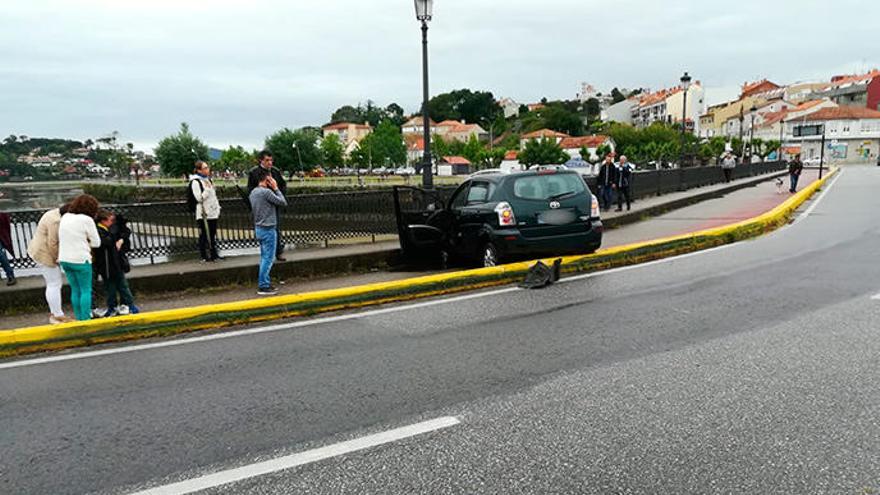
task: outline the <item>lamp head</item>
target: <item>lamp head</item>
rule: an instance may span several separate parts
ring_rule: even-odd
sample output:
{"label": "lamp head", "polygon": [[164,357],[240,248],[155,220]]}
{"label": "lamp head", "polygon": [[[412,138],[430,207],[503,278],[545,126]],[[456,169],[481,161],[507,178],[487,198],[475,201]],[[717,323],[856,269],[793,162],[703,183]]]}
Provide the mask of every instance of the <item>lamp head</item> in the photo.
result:
{"label": "lamp head", "polygon": [[416,15],[417,20],[422,21],[430,21],[432,18],[433,0],[414,0]]}

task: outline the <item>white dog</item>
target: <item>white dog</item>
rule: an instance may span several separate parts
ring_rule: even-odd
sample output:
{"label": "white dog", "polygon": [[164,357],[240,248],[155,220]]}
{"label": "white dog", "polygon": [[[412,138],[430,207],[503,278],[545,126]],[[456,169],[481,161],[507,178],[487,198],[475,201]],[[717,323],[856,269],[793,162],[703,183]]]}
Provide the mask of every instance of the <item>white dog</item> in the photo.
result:
{"label": "white dog", "polygon": [[776,179],[777,194],[783,194],[783,190],[784,184],[783,178],[780,177]]}

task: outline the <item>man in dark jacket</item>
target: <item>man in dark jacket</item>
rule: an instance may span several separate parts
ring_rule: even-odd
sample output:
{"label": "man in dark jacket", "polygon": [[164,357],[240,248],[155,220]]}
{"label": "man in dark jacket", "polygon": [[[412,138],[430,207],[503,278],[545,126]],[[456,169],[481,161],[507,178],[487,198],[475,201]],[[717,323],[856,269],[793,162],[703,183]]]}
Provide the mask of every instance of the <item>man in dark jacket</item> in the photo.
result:
{"label": "man in dark jacket", "polygon": [[123,258],[122,252],[127,241],[120,236],[113,233],[116,218],[112,212],[105,210],[100,210],[96,218],[97,222],[97,228],[101,242],[100,247],[96,248],[93,255],[95,274],[102,279],[106,294],[107,309],[105,313],[99,316],[106,317],[120,314],[117,304],[117,294],[123,305],[127,306],[129,313],[135,314],[140,311],[134,303],[133,297],[125,277],[125,267],[128,263]]}
{"label": "man in dark jacket", "polygon": [[[282,173],[279,169],[273,166],[273,157],[271,152],[267,150],[263,150],[258,154],[259,165],[251,169],[248,175],[248,195],[259,186],[261,176],[260,169],[269,170],[271,177],[275,180],[278,189],[284,197],[287,192],[287,185]],[[276,220],[277,242],[275,255],[277,260],[282,262],[287,260],[283,256],[284,246],[281,228],[281,207],[276,207]]]}
{"label": "man in dark jacket", "polygon": [[616,168],[613,160],[615,155],[612,151],[605,156],[605,160],[600,167],[597,177],[597,185],[602,209],[607,211],[611,206],[613,198],[613,192],[617,179],[616,172]]}
{"label": "man in dark jacket", "polygon": [[796,193],[799,178],[803,170],[803,165],[801,161],[799,156],[795,156],[793,160],[789,163],[790,185],[790,193]]}

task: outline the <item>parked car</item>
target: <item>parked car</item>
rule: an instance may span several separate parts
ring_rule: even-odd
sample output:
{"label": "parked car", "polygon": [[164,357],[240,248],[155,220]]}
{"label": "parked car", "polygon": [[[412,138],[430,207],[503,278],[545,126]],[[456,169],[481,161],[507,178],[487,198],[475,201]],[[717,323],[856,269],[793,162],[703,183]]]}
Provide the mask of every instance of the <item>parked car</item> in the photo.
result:
{"label": "parked car", "polygon": [[819,166],[821,161],[820,157],[811,157],[813,158],[808,158],[802,161],[803,165],[806,166]]}
{"label": "parked car", "polygon": [[402,186],[395,187],[395,209],[402,248],[408,257],[435,256],[445,261],[449,259],[492,266],[517,259],[593,252],[600,247],[603,233],[598,200],[591,192],[581,175],[574,171],[550,168],[507,174],[490,174],[468,178],[453,192],[448,201],[414,202],[414,196],[429,197],[431,193],[417,188]]}

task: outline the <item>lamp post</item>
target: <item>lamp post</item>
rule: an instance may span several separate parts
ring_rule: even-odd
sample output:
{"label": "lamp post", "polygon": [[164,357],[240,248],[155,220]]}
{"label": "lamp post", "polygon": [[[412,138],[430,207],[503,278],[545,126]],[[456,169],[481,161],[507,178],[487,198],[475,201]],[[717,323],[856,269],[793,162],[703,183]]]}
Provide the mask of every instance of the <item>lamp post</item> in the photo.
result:
{"label": "lamp post", "polygon": [[685,151],[686,140],[685,135],[686,131],[687,111],[687,95],[692,79],[686,71],[680,79],[682,90],[683,88],[683,103],[681,137],[682,141],[681,146],[681,155],[679,167],[684,166],[685,157],[686,149]]}
{"label": "lamp post", "polygon": [[750,121],[749,144],[748,148],[749,150],[748,159],[748,163],[752,164],[753,148],[754,127],[757,108],[754,104],[750,109],[751,123]]}
{"label": "lamp post", "polygon": [[299,146],[298,148],[297,143],[293,143],[292,147],[296,150],[299,164],[300,172],[302,174],[304,174],[304,170],[300,151]]}
{"label": "lamp post", "polygon": [[430,122],[428,105],[429,97],[428,66],[428,23],[432,18],[433,0],[414,0],[416,15],[417,20],[421,21],[422,41],[423,81],[423,105],[422,103],[424,151],[422,169],[423,187],[427,189],[433,189],[433,176],[431,150]]}

